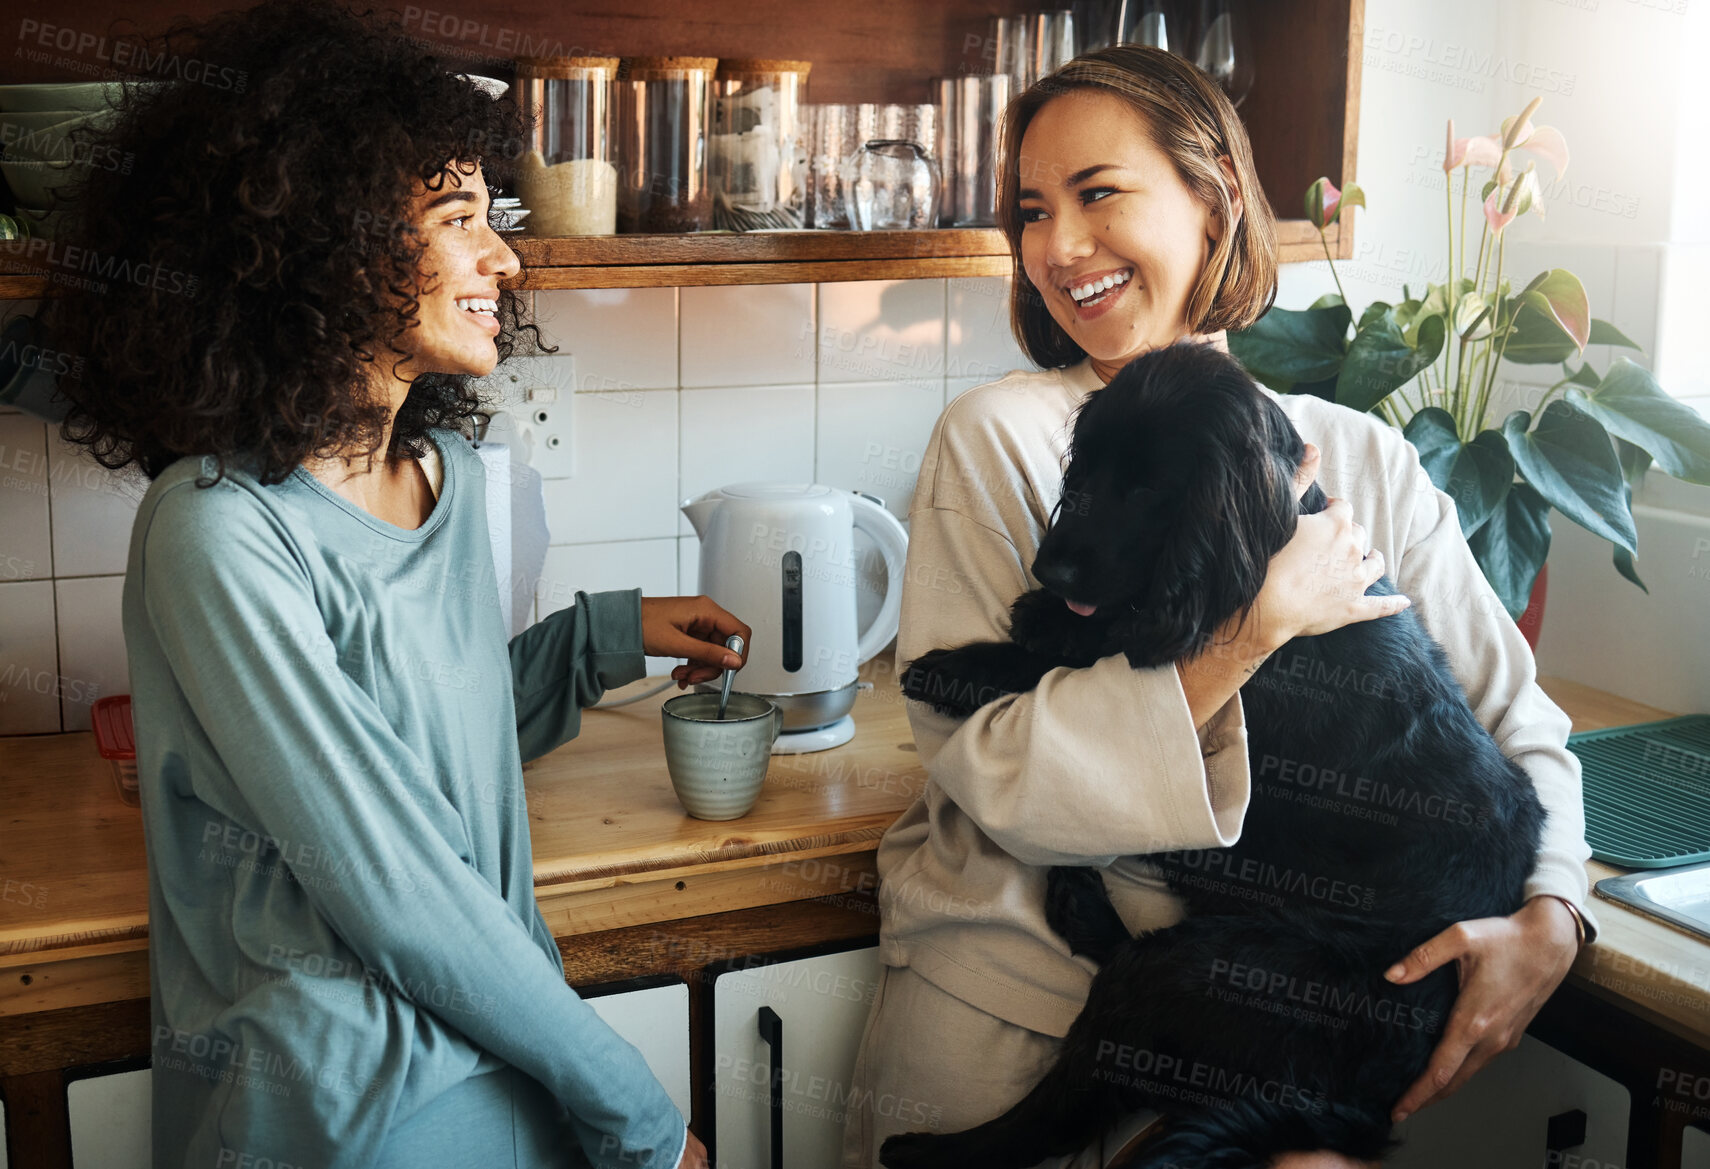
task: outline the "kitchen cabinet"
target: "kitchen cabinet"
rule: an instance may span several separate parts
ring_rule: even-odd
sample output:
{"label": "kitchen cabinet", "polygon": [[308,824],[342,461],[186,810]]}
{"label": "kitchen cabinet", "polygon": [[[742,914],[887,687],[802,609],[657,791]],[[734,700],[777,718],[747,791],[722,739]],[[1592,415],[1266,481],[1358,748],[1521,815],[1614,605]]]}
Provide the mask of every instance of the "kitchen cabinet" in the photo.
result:
{"label": "kitchen cabinet", "polygon": [[[711,977],[714,1066],[714,1121],[711,1146],[720,1169],[834,1169],[839,1160],[845,1117],[852,1102],[852,1075],[859,1043],[878,984],[881,967],[876,946],[761,965],[746,960]],[[781,1138],[781,1158],[775,1149]]]}
{"label": "kitchen cabinet", "polygon": [[70,1081],[66,1091],[74,1169],[151,1169],[151,1093],[150,1070],[144,1068],[92,1075]]}
{"label": "kitchen cabinet", "polygon": [[691,1115],[692,1096],[690,1050],[689,988],[684,982],[673,978],[661,984],[626,990],[615,986],[608,991],[598,988],[581,991],[582,997],[610,1027],[640,1051],[654,1074],[685,1118]]}
{"label": "kitchen cabinet", "polygon": [[[685,20],[680,0],[629,0],[624,5],[597,4],[593,0],[494,0],[473,9],[404,5],[403,31],[450,62],[478,73],[509,74],[513,58],[529,54],[777,56],[814,62],[808,94],[814,102],[930,101],[932,78],[991,71],[993,48],[987,40],[988,18],[1038,8],[1036,0],[869,0],[828,13],[820,5],[775,3],[774,0],[712,0]],[[591,237],[518,240],[530,270],[521,286],[534,289],[821,282],[1001,275],[1012,267],[1001,233],[990,229],[859,233],[857,231]],[[1252,47],[1255,83],[1238,112],[1247,124],[1255,167],[1278,222],[1278,255],[1285,263],[1323,258],[1317,232],[1299,217],[1305,188],[1321,174],[1344,186],[1355,177],[1365,0],[1290,0],[1281,4],[1248,2],[1240,12]],[[198,19],[230,6],[230,0],[62,0],[46,24],[47,46],[23,43],[42,29],[21,30],[19,53],[8,60],[0,81],[84,81],[108,63],[36,48],[52,48],[57,33],[90,34],[87,43],[107,44],[101,33],[116,27],[156,30],[174,16]],[[21,263],[27,249],[0,248],[0,299],[42,295],[44,262]],[[1352,222],[1330,227],[1327,236],[1332,250],[1342,258],[1352,257]]]}
{"label": "kitchen cabinet", "polygon": [[[151,1073],[145,1068],[113,1073],[96,1074],[71,1080],[66,1089],[73,1169],[151,1169]],[[634,988],[634,982],[583,993],[593,1010],[619,1034],[639,1050],[680,1111],[688,1117],[691,1106],[688,987],[678,979],[658,985]],[[0,1127],[0,1169],[6,1168],[2,1131]]]}
{"label": "kitchen cabinet", "polygon": [[[1626,1164],[1630,1097],[1623,1085],[1528,1035],[1516,1050],[1496,1058],[1455,1095],[1431,1105],[1398,1127],[1396,1135],[1405,1143],[1383,1161],[1386,1169],[1437,1169],[1450,1164],[1460,1169],[1512,1169],[1523,1166],[1620,1166]],[[1568,1133],[1553,1151],[1548,1147],[1552,1118],[1558,1117],[1557,1133]],[[1575,1113],[1583,1114],[1583,1140],[1572,1140],[1578,1134]]]}
{"label": "kitchen cabinet", "polygon": [[[578,739],[526,767],[538,902],[559,946],[567,979],[641,1049],[680,1105],[683,1092],[681,1034],[688,1032],[690,1122],[726,1165],[770,1165],[770,1051],[758,1029],[763,1004],[781,1021],[786,1138],[803,1146],[790,1169],[833,1151],[849,1096],[849,1072],[877,974],[874,848],[925,782],[889,661],[881,656],[863,670],[875,688],[857,697],[855,741],[830,753],[774,757],[761,801],[741,822],[688,821],[675,800],[657,743],[659,696],[588,718]],[[54,891],[42,904],[5,903],[6,945],[0,953],[0,1088],[11,1167],[71,1169],[67,1076],[141,1067],[149,1052],[147,879],[140,819],[117,801],[87,731],[62,735],[0,737],[0,789],[9,865]],[[1697,1095],[1658,1097],[1659,1068],[1680,1084],[1710,1083],[1710,951],[1702,941],[1613,903],[1598,903],[1601,932],[1533,1023],[1531,1036],[1618,1082],[1631,1103],[1625,1151],[1592,1163],[1589,1144],[1558,1159],[1559,1169],[1677,1169],[1684,1148],[1703,1163],[1710,1140],[1682,1126],[1705,1121]],[[1582,729],[1654,720],[1670,713],[1547,677],[1542,686]],[[1588,1140],[1603,1141],[1609,1113],[1600,1093],[1582,1085],[1570,1101],[1515,1096],[1544,1121],[1572,1100],[1588,1111]],[[1421,1150],[1432,1126],[1506,1078],[1500,1063],[1471,1088],[1418,1117]],[[1610,872],[1592,861],[1593,881]],[[1531,1154],[1512,1164],[1537,1169]],[[1545,1061],[1551,1077],[1568,1065]]]}

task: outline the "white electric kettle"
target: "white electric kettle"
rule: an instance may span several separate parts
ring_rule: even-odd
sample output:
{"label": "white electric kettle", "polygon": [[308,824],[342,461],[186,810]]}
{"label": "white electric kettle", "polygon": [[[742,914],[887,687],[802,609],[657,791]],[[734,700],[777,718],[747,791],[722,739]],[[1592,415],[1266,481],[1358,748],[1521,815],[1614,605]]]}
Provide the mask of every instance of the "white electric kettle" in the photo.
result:
{"label": "white electric kettle", "polygon": [[[681,505],[700,539],[700,591],[753,627],[751,649],[735,688],[764,696],[779,706],[785,719],[773,753],[821,750],[847,742],[855,727],[848,714],[855,700],[859,666],[887,646],[897,632],[907,543],[906,529],[884,507],[861,494],[821,485],[753,482],[724,486]],[[857,630],[857,596],[861,575],[853,537],[857,529],[871,537],[885,565],[887,584],[882,604],[867,630]]]}

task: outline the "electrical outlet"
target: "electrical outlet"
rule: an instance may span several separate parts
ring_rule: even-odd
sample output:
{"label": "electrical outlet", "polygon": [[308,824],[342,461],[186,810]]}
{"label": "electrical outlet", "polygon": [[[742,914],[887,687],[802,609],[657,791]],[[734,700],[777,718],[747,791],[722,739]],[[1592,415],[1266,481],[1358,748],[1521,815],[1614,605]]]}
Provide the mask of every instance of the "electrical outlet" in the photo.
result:
{"label": "electrical outlet", "polygon": [[542,356],[514,356],[500,365],[481,382],[483,393],[514,421],[517,446],[513,458],[534,468],[545,478],[574,477],[573,419],[575,396],[574,356],[568,353]]}

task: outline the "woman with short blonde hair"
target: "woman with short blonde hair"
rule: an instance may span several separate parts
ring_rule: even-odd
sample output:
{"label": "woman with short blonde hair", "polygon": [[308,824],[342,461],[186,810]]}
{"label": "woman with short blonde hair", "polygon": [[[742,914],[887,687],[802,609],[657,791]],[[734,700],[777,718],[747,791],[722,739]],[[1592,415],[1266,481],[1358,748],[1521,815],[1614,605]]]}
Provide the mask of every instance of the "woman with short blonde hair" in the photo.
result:
{"label": "woman with short blonde hair", "polygon": [[[910,719],[929,783],[879,846],[882,977],[854,1073],[844,1169],[872,1169],[887,1136],[913,1130],[960,1131],[1003,1114],[1041,1078],[1085,1000],[1094,966],[1073,954],[1045,921],[1045,875],[1052,865],[1096,867],[1130,930],[1158,929],[1179,920],[1180,904],[1136,855],[1230,846],[1238,837],[1251,790],[1239,686],[1284,642],[1397,612],[1413,598],[1482,722],[1535,783],[1550,818],[1524,907],[1512,917],[1461,923],[1399,961],[1404,982],[1458,961],[1463,989],[1427,1073],[1397,1105],[1396,1118],[1455,1089],[1495,1053],[1511,1047],[1575,958],[1587,889],[1578,768],[1564,746],[1570,723],[1537,686],[1528,647],[1502,612],[1462,538],[1452,502],[1429,486],[1410,443],[1379,421],[1304,394],[1276,399],[1309,445],[1297,490],[1317,480],[1332,500],[1325,512],[1301,517],[1294,540],[1274,558],[1249,620],[1225,628],[1210,651],[1161,669],[1133,669],[1121,655],[1048,673],[1035,690],[997,699],[960,722],[913,703]],[[904,664],[931,649],[1006,638],[1010,602],[1039,585],[1029,570],[1060,496],[1062,463],[1074,410],[1134,356],[1184,340],[1214,344],[1260,317],[1275,297],[1275,231],[1242,125],[1224,94],[1188,63],[1158,50],[1125,45],[1080,57],[1012,102],[1003,126],[998,217],[1014,254],[1012,326],[1024,350],[1040,366],[963,393],[944,410],[923,458],[914,503],[897,659]],[[1045,1166],[1102,1166],[1149,1117],[1137,1116],[1089,1149],[1064,1149]],[[1349,1164],[1333,1155],[1305,1148],[1277,1160],[1279,1167]],[[1363,595],[1387,569],[1403,596]]]}

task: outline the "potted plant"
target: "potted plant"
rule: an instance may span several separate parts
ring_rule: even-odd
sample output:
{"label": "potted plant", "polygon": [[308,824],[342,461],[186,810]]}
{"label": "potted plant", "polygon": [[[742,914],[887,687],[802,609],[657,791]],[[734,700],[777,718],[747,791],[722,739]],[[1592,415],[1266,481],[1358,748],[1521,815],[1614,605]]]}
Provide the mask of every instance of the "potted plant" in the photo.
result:
{"label": "potted plant", "polygon": [[[1341,192],[1322,177],[1306,192],[1306,214],[1317,228],[1338,289],[1302,311],[1273,308],[1251,328],[1229,336],[1229,349],[1256,378],[1278,392],[1311,393],[1358,410],[1375,412],[1404,431],[1434,484],[1454,499],[1462,529],[1483,572],[1512,616],[1525,612],[1549,550],[1551,508],[1612,543],[1615,570],[1641,588],[1630,489],[1653,460],[1666,473],[1697,484],[1710,483],[1710,423],[1663,391],[1648,370],[1622,356],[1600,375],[1583,357],[1587,344],[1639,348],[1611,324],[1591,317],[1584,285],[1572,272],[1552,267],[1518,288],[1505,266],[1506,235],[1516,217],[1545,211],[1533,160],[1516,175],[1513,160],[1522,151],[1550,161],[1559,179],[1569,162],[1566,144],[1558,130],[1531,122],[1542,99],[1534,99],[1519,116],[1505,119],[1499,134],[1457,140],[1449,121],[1444,163],[1449,252],[1447,282],[1427,285],[1418,296],[1404,284],[1398,303],[1373,302],[1354,319],[1323,232],[1366,198],[1352,182]],[[1501,365],[1560,365],[1561,375],[1530,409],[1517,409],[1497,421],[1493,396]],[[1480,190],[1483,223],[1476,252],[1471,252],[1465,222],[1473,168],[1490,171]],[[1456,170],[1461,173],[1458,212],[1452,186]]]}

